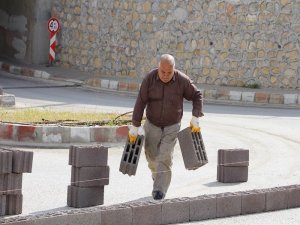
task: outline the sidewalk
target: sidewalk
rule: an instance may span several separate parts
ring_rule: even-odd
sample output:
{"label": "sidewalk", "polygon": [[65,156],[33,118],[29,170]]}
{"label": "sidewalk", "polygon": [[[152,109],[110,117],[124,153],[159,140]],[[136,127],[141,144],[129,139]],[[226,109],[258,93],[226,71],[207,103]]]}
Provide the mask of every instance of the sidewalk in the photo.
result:
{"label": "sidewalk", "polygon": [[[108,91],[114,91],[131,94],[136,94],[140,88],[141,79],[135,79],[115,77],[104,77],[96,76],[92,73],[79,71],[74,69],[68,69],[56,66],[44,66],[28,65],[17,63],[4,59],[0,58],[0,69],[13,74],[29,77],[68,82],[85,88]],[[238,87],[220,86],[213,85],[199,84],[198,87],[202,92],[204,96],[204,102],[208,103],[219,104],[244,105],[255,106],[281,107],[288,108],[300,108],[300,90],[267,88],[259,89],[254,89]]]}

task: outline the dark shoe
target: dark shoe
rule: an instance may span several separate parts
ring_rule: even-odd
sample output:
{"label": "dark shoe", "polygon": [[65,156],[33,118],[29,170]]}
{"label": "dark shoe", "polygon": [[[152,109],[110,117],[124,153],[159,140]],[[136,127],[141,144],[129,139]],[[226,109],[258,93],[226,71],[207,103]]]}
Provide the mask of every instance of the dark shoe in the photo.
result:
{"label": "dark shoe", "polygon": [[154,200],[159,200],[164,199],[165,195],[160,191],[153,191],[152,194]]}

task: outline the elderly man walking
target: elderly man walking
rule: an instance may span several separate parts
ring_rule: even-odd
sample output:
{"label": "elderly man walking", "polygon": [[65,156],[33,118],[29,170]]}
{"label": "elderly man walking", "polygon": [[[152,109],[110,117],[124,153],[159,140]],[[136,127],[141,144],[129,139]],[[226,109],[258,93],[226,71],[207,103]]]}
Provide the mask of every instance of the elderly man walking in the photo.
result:
{"label": "elderly man walking", "polygon": [[143,80],[139,92],[134,108],[132,119],[133,126],[130,128],[128,136],[131,143],[135,143],[138,133],[142,130],[141,123],[145,107],[146,109],[146,120],[144,125],[145,137],[145,144],[144,146],[146,158],[148,162],[148,166],[152,172],[153,186],[152,197],[157,200],[164,198],[171,182],[171,172],[173,153],[177,138],[177,134],[180,129],[181,121],[183,114],[183,99],[191,101],[193,105],[192,118],[190,124],[192,132],[200,132],[199,121],[199,117],[203,116],[202,108],[203,104],[202,99],[202,94],[191,81],[187,75],[180,71],[175,69],[175,60],[173,56],[168,54],[163,54],[160,59],[158,68],[154,69],[147,74]]}

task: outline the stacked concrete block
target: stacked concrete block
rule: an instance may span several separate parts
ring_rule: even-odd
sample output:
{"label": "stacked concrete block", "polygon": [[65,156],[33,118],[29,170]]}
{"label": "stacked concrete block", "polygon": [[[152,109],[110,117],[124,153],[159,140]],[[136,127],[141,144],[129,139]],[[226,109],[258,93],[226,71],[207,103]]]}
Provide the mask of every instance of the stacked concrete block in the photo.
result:
{"label": "stacked concrete block", "polygon": [[7,215],[14,215],[22,213],[23,197],[22,192],[22,183],[23,173],[31,173],[32,169],[33,152],[22,151],[18,150],[10,149],[0,148],[0,216]]}
{"label": "stacked concrete block", "polygon": [[219,149],[218,152],[217,178],[219,182],[227,183],[242,182],[246,182],[248,179],[249,154],[249,150],[243,149]]}
{"label": "stacked concrete block", "polygon": [[201,132],[197,132],[195,133],[191,132],[191,129],[192,128],[188,127],[178,133],[178,138],[184,163],[186,169],[190,170],[194,170],[208,163],[208,161],[207,156],[202,137]]}
{"label": "stacked concrete block", "polygon": [[88,207],[98,205],[102,205],[104,201],[104,186],[109,184],[109,166],[107,165],[108,157],[108,148],[103,146],[70,146],[69,155],[69,165],[72,165],[71,172],[71,185],[68,186],[68,190],[67,201],[68,206],[77,208]]}
{"label": "stacked concrete block", "polygon": [[128,174],[129,176],[137,174],[136,173],[136,172],[139,160],[143,145],[144,137],[143,135],[138,135],[136,142],[132,144],[133,143],[130,143],[128,139],[127,139],[123,152],[120,164],[119,171],[123,173],[124,174]]}

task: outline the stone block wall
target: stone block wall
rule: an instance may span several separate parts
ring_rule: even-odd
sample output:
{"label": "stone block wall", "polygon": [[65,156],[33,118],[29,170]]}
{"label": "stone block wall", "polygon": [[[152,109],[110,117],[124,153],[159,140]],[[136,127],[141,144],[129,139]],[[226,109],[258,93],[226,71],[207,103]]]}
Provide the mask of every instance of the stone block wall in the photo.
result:
{"label": "stone block wall", "polygon": [[53,0],[52,15],[57,17],[61,22],[62,29],[58,39],[61,51],[57,56],[63,66],[77,68],[84,71],[88,71],[95,76],[107,77],[123,77],[137,79],[142,79],[145,73],[157,66],[159,56],[164,53],[173,54],[176,58],[177,68],[185,72],[199,84],[209,84],[235,86],[247,86],[258,85],[262,87],[285,88],[296,89],[300,87],[299,45],[300,19],[300,2],[296,0],[238,0],[234,1],[224,0],[199,1],[195,0],[183,1],[166,0],[162,1],[130,0],[125,1],[115,0]]}

